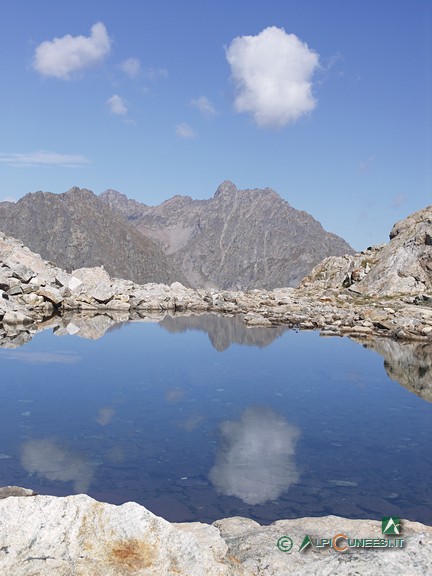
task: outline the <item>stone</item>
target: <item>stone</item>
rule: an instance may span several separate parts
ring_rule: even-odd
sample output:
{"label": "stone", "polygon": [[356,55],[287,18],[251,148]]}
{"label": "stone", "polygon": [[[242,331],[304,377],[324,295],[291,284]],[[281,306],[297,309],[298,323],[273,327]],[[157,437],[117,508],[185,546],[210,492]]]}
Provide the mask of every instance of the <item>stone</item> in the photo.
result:
{"label": "stone", "polygon": [[101,267],[96,267],[94,268],[82,268],[74,271],[72,275],[74,280],[69,282],[68,287],[74,292],[75,290],[70,287],[75,285],[77,280],[81,281],[83,285],[78,285],[80,292],[84,291],[86,295],[100,303],[106,303],[111,300],[116,293],[116,289],[112,284],[111,279],[107,272]]}
{"label": "stone", "polygon": [[3,324],[6,325],[8,324],[13,325],[17,324],[20,325],[31,324],[35,321],[32,318],[18,311],[7,311],[4,315],[2,319]]}
{"label": "stone", "polygon": [[[226,548],[220,541],[216,547],[204,546],[194,533],[178,529],[137,504],[131,502],[118,506],[100,503],[85,495],[78,495],[64,498],[57,498],[49,496],[35,496],[31,498],[9,498],[0,501],[0,561],[3,573],[9,576],[28,576],[39,574],[46,576],[68,576],[73,574],[97,576],[226,576],[230,574],[228,567],[221,562]],[[217,535],[216,528],[208,526],[202,529]]]}
{"label": "stone", "polygon": [[83,284],[83,282],[75,276],[72,275],[67,285],[67,286],[71,292],[77,292],[78,288],[80,288]]}
{"label": "stone", "polygon": [[61,287],[67,287],[71,279],[70,275],[68,274],[64,271],[60,269],[57,269],[55,273],[54,280],[55,284],[56,284]]}
{"label": "stone", "polygon": [[270,320],[257,313],[249,312],[244,316],[244,320],[247,325],[252,326],[270,326],[272,325]]}
{"label": "stone", "polygon": [[42,297],[52,303],[54,307],[58,307],[62,303],[64,299],[60,292],[57,288],[51,287],[42,287],[37,290],[36,294]]}
{"label": "stone", "polygon": [[130,502],[119,506],[98,502],[88,496],[82,494],[60,498],[51,496],[9,497],[0,500],[0,563],[3,573],[8,576],[276,576],[323,574],[345,576],[356,574],[366,576],[392,576],[399,573],[422,576],[431,572],[432,527],[409,521],[402,520],[403,547],[389,549],[358,547],[341,552],[327,546],[322,548],[311,546],[303,552],[298,551],[306,535],[314,540],[342,535],[336,542],[341,548],[347,544],[347,538],[380,541],[395,538],[382,534],[381,520],[352,520],[335,516],[281,520],[265,527],[251,519],[236,517],[218,520],[211,525],[197,522],[172,524],[156,516],[140,505]]}
{"label": "stone", "polygon": [[23,293],[23,291],[22,287],[18,284],[16,285],[11,287],[7,290],[7,294],[10,296],[14,296],[19,295]]}
{"label": "stone", "polygon": [[0,499],[11,497],[18,497],[34,496],[38,493],[33,490],[15,486],[6,486],[4,487],[0,487]]}

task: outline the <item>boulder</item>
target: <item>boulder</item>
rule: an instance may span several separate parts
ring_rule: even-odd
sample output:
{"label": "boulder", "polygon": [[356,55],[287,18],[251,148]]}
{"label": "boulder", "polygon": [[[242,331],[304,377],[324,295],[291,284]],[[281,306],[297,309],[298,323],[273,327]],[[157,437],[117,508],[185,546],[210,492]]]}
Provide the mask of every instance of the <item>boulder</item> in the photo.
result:
{"label": "boulder", "polygon": [[[137,504],[131,502],[118,506],[100,503],[85,495],[78,495],[64,498],[57,498],[49,496],[36,496],[32,498],[8,498],[0,501],[0,564],[3,574],[10,576],[70,576],[74,575],[109,576],[229,576],[228,568],[220,562],[226,550],[226,546],[216,548],[204,547],[194,534],[180,530]],[[217,528],[207,526],[207,531],[217,533]]]}
{"label": "boulder", "polygon": [[31,269],[26,266],[22,264],[16,264],[12,269],[12,276],[16,278],[25,283],[28,283],[32,278],[36,276],[36,275]]}
{"label": "boulder", "polygon": [[42,287],[37,290],[36,294],[42,297],[52,303],[54,307],[58,307],[63,301],[63,297],[58,289],[53,287]]}
{"label": "boulder", "polygon": [[38,494],[31,489],[27,489],[22,487],[14,486],[7,486],[3,487],[0,487],[0,499],[11,497],[17,497],[34,496]]}
{"label": "boulder", "polygon": [[[106,303],[110,301],[117,292],[108,273],[101,267],[96,267],[94,268],[83,268],[73,271],[71,279],[68,284],[69,289],[83,293],[100,303]],[[77,280],[81,281],[82,285],[77,285],[76,279]]]}
{"label": "boulder", "polygon": [[[131,502],[118,506],[98,502],[83,494],[61,498],[50,496],[19,497],[0,498],[0,564],[3,574],[10,576],[268,576],[352,575],[388,576],[399,573],[422,576],[429,573],[432,557],[432,528],[419,523],[402,521],[402,533],[396,537],[403,540],[402,547],[370,548],[371,542],[394,541],[395,536],[382,535],[381,520],[354,520],[333,516],[278,521],[268,526],[262,526],[250,519],[236,517],[219,520],[210,525],[198,523],[171,524],[139,505]],[[313,540],[331,539],[337,535],[341,537],[336,542],[340,549],[347,545],[347,539],[369,542],[369,546],[337,550],[329,546],[317,547],[312,544],[300,552],[301,546],[307,535]],[[16,496],[13,489],[9,496]]]}
{"label": "boulder", "polygon": [[31,324],[35,321],[32,318],[18,311],[6,311],[3,317],[2,321],[4,325],[20,325]]}

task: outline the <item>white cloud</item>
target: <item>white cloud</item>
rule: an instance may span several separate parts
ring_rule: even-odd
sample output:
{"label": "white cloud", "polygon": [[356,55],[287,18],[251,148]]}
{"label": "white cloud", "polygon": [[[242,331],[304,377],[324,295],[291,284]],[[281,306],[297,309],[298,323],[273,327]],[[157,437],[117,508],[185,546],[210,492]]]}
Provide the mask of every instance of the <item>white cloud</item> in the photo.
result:
{"label": "white cloud", "polygon": [[26,363],[31,364],[55,363],[72,364],[79,362],[81,357],[73,353],[63,352],[36,352],[21,350],[6,352],[5,357],[6,359],[15,360]]}
{"label": "white cloud", "polygon": [[81,155],[65,154],[60,154],[55,152],[43,151],[37,151],[30,153],[0,153],[0,163],[7,164],[16,167],[44,166],[83,167],[91,162],[85,157]]}
{"label": "white cloud", "polygon": [[256,36],[245,36],[235,38],[226,50],[226,57],[231,67],[232,77],[236,88],[235,107],[238,112],[246,112],[252,114],[256,124],[262,127],[281,127],[297,120],[300,116],[315,109],[316,102],[312,94],[311,78],[319,63],[319,56],[295,35],[286,33],[284,29],[273,26],[265,29]]}
{"label": "white cloud", "polygon": [[98,414],[96,418],[96,422],[102,426],[105,426],[110,423],[115,414],[115,410],[111,407],[103,407],[99,409]]}
{"label": "white cloud", "polygon": [[217,114],[216,110],[211,102],[207,97],[201,96],[200,98],[194,99],[190,101],[190,105],[197,109],[206,116],[210,117]]}
{"label": "white cloud", "polygon": [[246,503],[252,505],[262,504],[269,500],[277,499],[281,494],[287,491],[292,484],[297,482],[300,476],[295,463],[295,451],[299,430],[269,408],[261,407],[253,407],[245,410],[237,421],[224,421],[220,426],[221,440],[214,467],[210,471],[209,478],[219,493],[238,497]]}
{"label": "white cloud", "polygon": [[36,48],[34,57],[33,66],[40,74],[66,80],[71,79],[76,74],[102,61],[106,55],[110,52],[111,44],[111,40],[103,23],[99,22],[92,26],[90,36],[73,36],[68,34],[60,38],[55,38],[51,41],[44,41]]}
{"label": "white cloud", "polygon": [[126,74],[132,79],[136,78],[140,75],[141,71],[141,63],[139,59],[134,57],[131,57],[122,62],[120,66],[121,70]]}
{"label": "white cloud", "polygon": [[188,124],[184,122],[179,124],[176,127],[176,135],[184,139],[192,139],[196,138],[197,134],[195,130]]}
{"label": "white cloud", "polygon": [[65,448],[55,441],[48,439],[41,439],[39,440],[29,440],[23,443],[21,447],[21,464],[30,474],[34,474],[52,481],[72,482],[75,492],[79,493],[86,492],[89,488],[94,474],[94,470],[82,455]]}
{"label": "white cloud", "polygon": [[128,110],[125,100],[121,97],[119,95],[115,94],[106,101],[112,114],[120,116],[127,116]]}
{"label": "white cloud", "polygon": [[1,199],[0,201],[3,202],[7,202],[16,203],[17,201],[17,199],[15,197],[11,196],[6,196]]}
{"label": "white cloud", "polygon": [[146,78],[151,81],[156,81],[161,78],[166,78],[168,75],[168,71],[164,68],[150,68],[152,67],[145,69],[143,73]]}

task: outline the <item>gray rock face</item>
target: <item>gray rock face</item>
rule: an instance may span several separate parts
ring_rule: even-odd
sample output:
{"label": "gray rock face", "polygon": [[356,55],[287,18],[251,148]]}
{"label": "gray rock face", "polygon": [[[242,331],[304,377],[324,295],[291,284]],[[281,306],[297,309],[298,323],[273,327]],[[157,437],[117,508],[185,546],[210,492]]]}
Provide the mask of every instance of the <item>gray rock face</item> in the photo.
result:
{"label": "gray rock face", "polygon": [[344,287],[352,292],[374,297],[393,296],[408,294],[419,294],[432,292],[432,206],[428,206],[395,224],[390,234],[390,240],[388,244],[372,247],[360,253],[339,257],[331,257],[318,264],[301,283],[300,288],[340,289]]}
{"label": "gray rock face", "polygon": [[[39,192],[27,195],[16,203],[0,202],[0,230],[21,240],[32,250],[41,254],[43,258],[53,261],[58,266],[70,271],[84,266],[91,267],[104,265],[110,275],[131,279],[138,283],[185,281],[182,275],[176,271],[169,256],[151,239],[143,236],[120,215],[111,210],[107,204],[101,201],[89,190],[73,188],[64,194],[55,194]],[[26,274],[24,269],[16,274]]]}
{"label": "gray rock face", "polygon": [[[47,496],[36,496],[32,498],[9,498],[0,501],[1,518],[0,523],[0,564],[3,574],[10,576],[27,576],[38,574],[45,576],[68,576],[74,574],[98,576],[128,575],[147,576],[175,575],[182,576],[222,576],[229,575],[228,568],[218,564],[218,556],[224,555],[226,547],[220,541],[219,548],[205,549],[192,534],[180,531],[137,504],[129,503],[117,507],[97,502],[84,495],[63,498],[55,498]],[[207,530],[217,532],[216,528],[208,526]]]}
{"label": "gray rock face", "polygon": [[269,289],[286,286],[294,286],[323,258],[333,255],[353,254],[351,247],[339,237],[324,230],[319,222],[306,213],[293,208],[271,189],[239,190],[230,182],[223,182],[212,199],[206,200],[193,200],[189,197],[176,196],[156,207],[141,205],[112,190],[103,193],[99,198],[120,212],[145,235],[152,238],[162,246],[167,255],[172,255],[177,266],[181,270],[191,286],[198,288],[240,289],[244,290],[254,288]]}
{"label": "gray rock face", "polygon": [[[154,515],[143,507],[131,502],[118,506],[98,502],[84,495],[59,498],[50,496],[10,497],[0,500],[0,563],[2,574],[10,576],[168,576],[284,576],[291,574],[308,576],[318,574],[388,576],[398,573],[423,576],[429,573],[431,560],[432,528],[419,523],[404,521],[400,537],[405,541],[401,548],[351,548],[343,552],[329,547],[321,548],[312,547],[301,553],[299,548],[306,534],[312,539],[331,538],[338,534],[346,536],[335,542],[340,547],[346,546],[347,538],[376,540],[387,539],[381,532],[381,520],[350,520],[333,516],[278,521],[269,526],[260,526],[256,521],[237,517],[217,521],[212,525],[197,523],[172,524]],[[287,536],[292,540],[292,548],[284,553],[277,545],[279,539]]]}
{"label": "gray rock face", "polygon": [[[295,285],[324,257],[354,252],[339,236],[325,232],[321,225],[308,214],[294,209],[272,190],[238,190],[231,182],[224,182],[218,189],[213,198],[208,200],[193,200],[188,197],[175,196],[159,206],[149,207],[110,189],[97,198],[90,190],[74,188],[63,194],[38,192],[27,195],[16,203],[0,202],[0,230],[20,239],[33,250],[68,271],[82,267],[104,266],[111,276],[126,278],[138,283],[154,282],[169,283],[175,281],[198,288],[270,288]],[[24,268],[17,272],[20,280],[27,281],[28,273]]]}

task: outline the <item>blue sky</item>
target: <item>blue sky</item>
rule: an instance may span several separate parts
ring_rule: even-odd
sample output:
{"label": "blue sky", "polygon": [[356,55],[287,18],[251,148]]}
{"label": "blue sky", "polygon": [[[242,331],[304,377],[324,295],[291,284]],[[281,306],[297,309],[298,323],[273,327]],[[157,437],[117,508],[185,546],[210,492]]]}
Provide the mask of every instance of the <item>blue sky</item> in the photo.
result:
{"label": "blue sky", "polygon": [[111,187],[147,204],[157,204],[175,194],[208,199],[224,179],[232,180],[239,188],[271,187],[296,208],[308,211],[327,229],[344,237],[357,249],[387,240],[392,223],[432,202],[432,44],[432,2],[428,0],[328,0],[208,1],[180,0],[44,0],[4,1],[0,1],[0,56],[3,82],[0,97],[0,201],[38,190],[60,193],[75,185],[91,189],[98,194]]}

